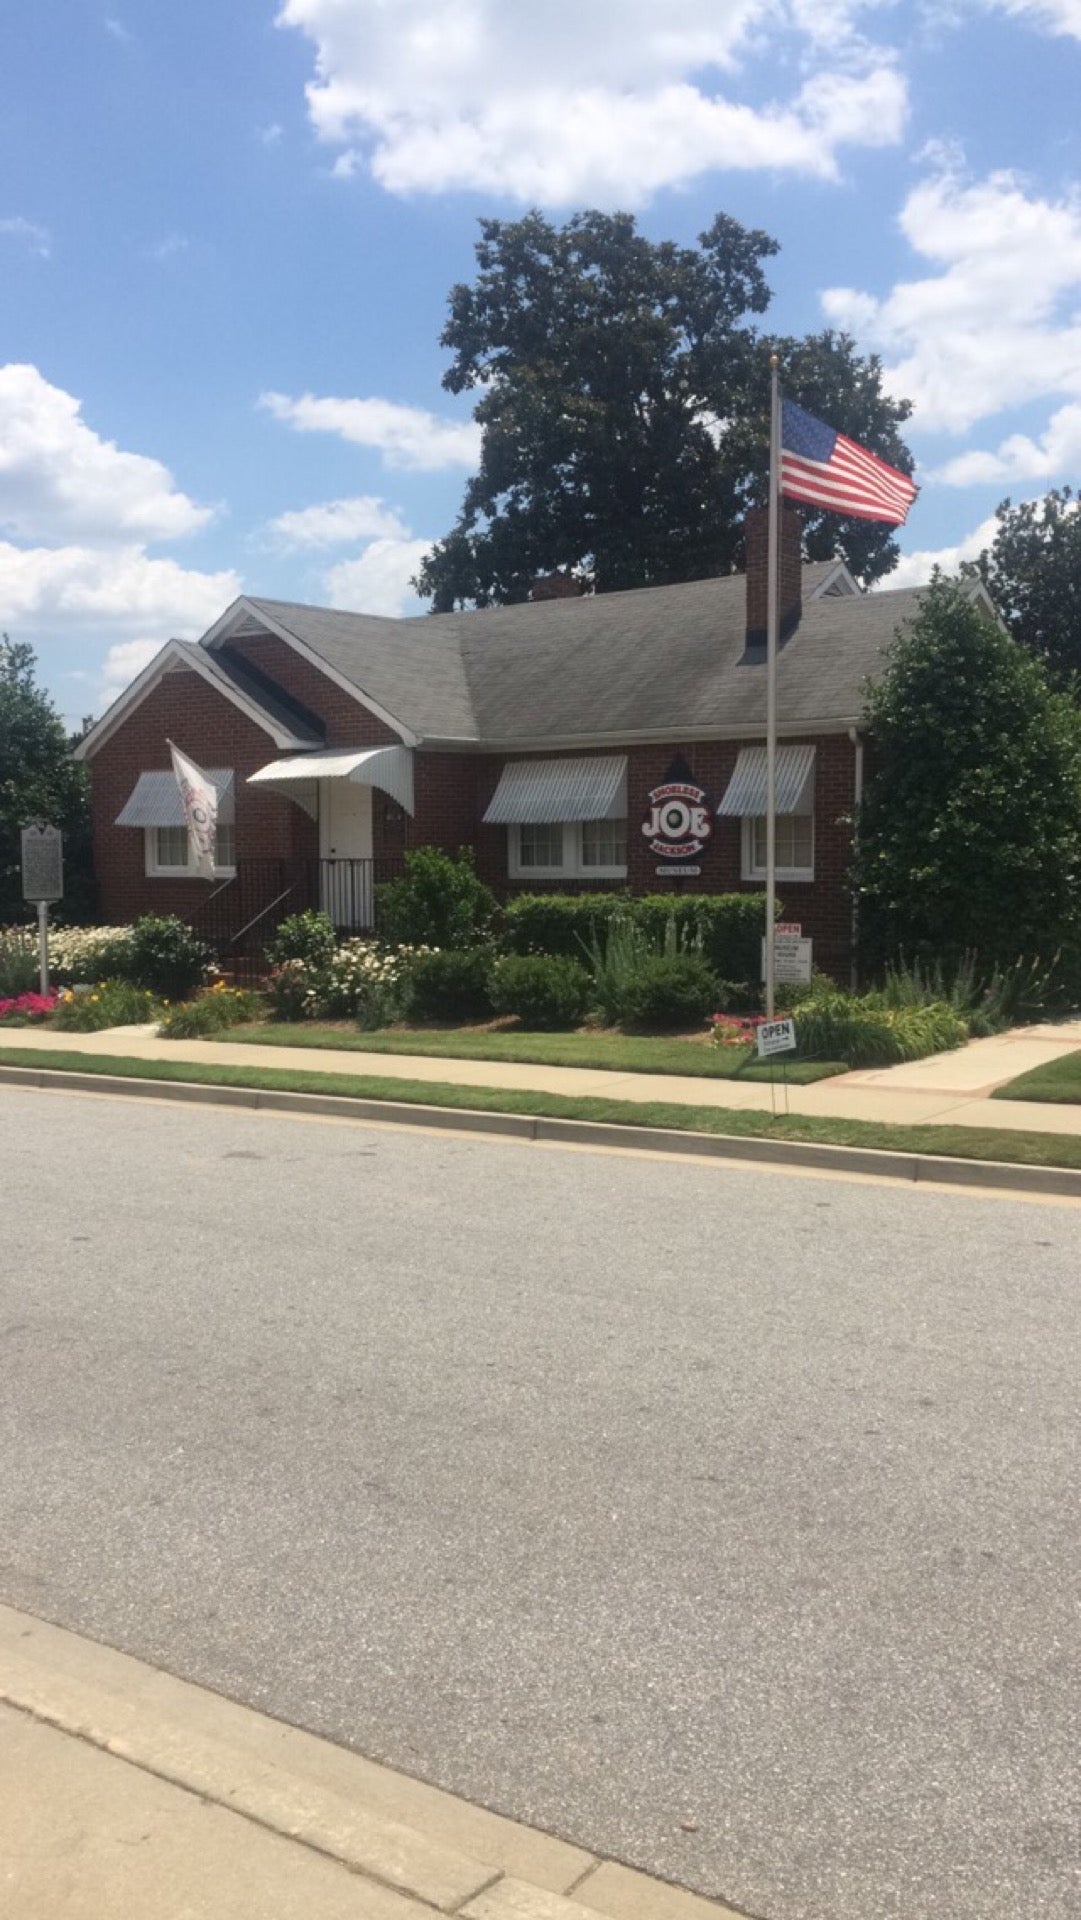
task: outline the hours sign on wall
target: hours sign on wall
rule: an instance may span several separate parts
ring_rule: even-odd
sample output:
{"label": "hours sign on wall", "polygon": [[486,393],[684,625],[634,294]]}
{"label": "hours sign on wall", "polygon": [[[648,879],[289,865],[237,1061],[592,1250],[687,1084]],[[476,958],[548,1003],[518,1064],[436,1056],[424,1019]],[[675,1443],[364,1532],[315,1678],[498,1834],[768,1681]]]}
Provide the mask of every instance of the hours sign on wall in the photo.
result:
{"label": "hours sign on wall", "polygon": [[711,837],[713,829],[713,810],[707,791],[696,783],[690,769],[682,759],[677,758],[668,769],[663,782],[647,794],[647,813],[641,828],[652,853],[665,863],[657,868],[658,875],[699,875],[702,867],[696,863]]}

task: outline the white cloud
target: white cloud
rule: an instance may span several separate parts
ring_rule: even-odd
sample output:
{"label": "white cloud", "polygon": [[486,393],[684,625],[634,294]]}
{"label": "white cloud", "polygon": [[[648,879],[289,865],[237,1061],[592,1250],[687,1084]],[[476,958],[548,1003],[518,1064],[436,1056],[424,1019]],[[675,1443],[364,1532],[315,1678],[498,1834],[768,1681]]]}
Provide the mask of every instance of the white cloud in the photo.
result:
{"label": "white cloud", "polygon": [[975,559],[981,551],[991,546],[998,530],[998,521],[992,515],[955,545],[934,549],[925,549],[903,554],[895,568],[880,583],[883,590],[921,586],[929,581],[936,567],[948,574],[957,574],[962,561]]}
{"label": "white cloud", "polygon": [[344,561],[329,570],[324,583],[331,606],[347,610],[396,617],[421,613],[424,604],[409,583],[432,544],[431,540],[385,538],[373,541],[359,557]]}
{"label": "white cloud", "polygon": [[408,534],[408,529],[398,513],[376,496],[356,496],[318,504],[302,509],[284,512],[269,523],[269,530],[293,546],[321,548],[362,539],[399,538]]}
{"label": "white cloud", "polygon": [[961,487],[979,484],[1008,483],[1033,479],[1059,483],[1081,471],[1081,404],[1073,403],[1058,410],[1052,417],[1044,434],[1038,438],[1016,433],[1003,440],[995,452],[974,450],[957,457],[929,477],[947,485]]}
{"label": "white cloud", "polygon": [[206,525],[213,514],[176,488],[168,469],[154,458],[122,451],[85,424],[78,399],[46,381],[35,366],[13,363],[0,367],[0,532],[22,540],[73,541],[89,545],[154,541],[189,534]]}
{"label": "white cloud", "polygon": [[1070,35],[1081,39],[1081,0],[982,0],[985,6],[1018,18],[1029,20],[1055,34]]}
{"label": "white cloud", "polygon": [[1054,200],[1034,196],[1016,174],[1000,170],[979,181],[968,181],[949,164],[922,183],[906,198],[899,222],[914,251],[941,269],[927,277],[898,283],[884,299],[850,288],[832,288],[822,298],[827,317],[883,353],[890,389],[913,400],[918,427],[959,432],[1004,409],[1044,396],[1081,394],[1081,195]]}
{"label": "white cloud", "polygon": [[49,230],[39,223],[29,220],[22,216],[0,217],[0,235],[4,235],[24,241],[30,250],[41,258],[46,259],[51,258],[52,240]]}
{"label": "white cloud", "polygon": [[270,147],[278,145],[283,138],[284,128],[280,123],[273,122],[258,128],[257,137],[263,146]]}
{"label": "white cloud", "polygon": [[[707,170],[759,168],[833,177],[842,146],[881,146],[898,142],[907,112],[904,81],[890,52],[869,46],[855,30],[860,17],[877,10],[878,0],[717,0],[707,8],[697,0],[592,0],[545,0],[412,0],[390,7],[382,0],[283,0],[279,23],[302,30],[316,45],[316,76],[307,89],[309,112],[319,138],[345,149],[333,171],[346,177],[363,163],[390,192],[496,191],[549,204],[641,202],[659,189],[688,182]],[[740,61],[761,58],[764,72],[781,71],[776,52],[794,45],[807,55],[812,70],[792,97],[753,105],[740,96]]]}
{"label": "white cloud", "polygon": [[188,250],[191,244],[187,237],[175,232],[168,234],[159,242],[154,245],[151,250],[151,257],[160,262],[164,262]]}
{"label": "white cloud", "polygon": [[118,42],[125,45],[130,44],[133,40],[133,36],[130,30],[118,16],[106,16],[103,20],[103,25],[107,33]]}
{"label": "white cloud", "polygon": [[186,569],[170,558],[148,556],[140,546],[107,549],[71,545],[57,548],[21,547],[0,540],[0,626],[51,634],[63,628],[151,627],[163,637],[199,635],[242,589],[234,571],[209,573]]}
{"label": "white cloud", "polygon": [[450,467],[473,467],[479,462],[481,434],[475,423],[443,420],[427,411],[378,398],[343,398],[303,395],[296,399],[274,392],[262,394],[258,404],[279,420],[302,432],[332,432],[348,442],[380,451],[389,467],[435,472]]}
{"label": "white cloud", "polygon": [[113,645],[108,649],[101,671],[99,691],[99,708],[105,708],[134,680],[160,650],[161,642],[157,640],[134,640]]}

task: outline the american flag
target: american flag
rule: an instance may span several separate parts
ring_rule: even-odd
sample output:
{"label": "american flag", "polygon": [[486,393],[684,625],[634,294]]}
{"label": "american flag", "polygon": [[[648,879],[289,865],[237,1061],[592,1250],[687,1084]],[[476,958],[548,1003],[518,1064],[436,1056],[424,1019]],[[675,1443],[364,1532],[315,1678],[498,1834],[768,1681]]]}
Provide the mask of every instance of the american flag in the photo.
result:
{"label": "american flag", "polygon": [[780,491],[787,498],[822,506],[842,514],[897,525],[903,524],[918,490],[911,478],[819,420],[791,400],[782,399]]}

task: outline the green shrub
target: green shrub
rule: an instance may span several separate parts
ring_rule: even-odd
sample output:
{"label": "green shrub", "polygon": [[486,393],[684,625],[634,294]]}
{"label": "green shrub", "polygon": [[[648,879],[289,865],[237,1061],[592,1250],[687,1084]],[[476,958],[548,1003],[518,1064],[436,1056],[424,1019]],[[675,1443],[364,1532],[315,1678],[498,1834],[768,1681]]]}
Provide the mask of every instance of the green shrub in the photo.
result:
{"label": "green shrub", "polygon": [[162,999],[175,1000],[183,998],[204,982],[209,972],[212,959],[211,949],[177,916],[148,916],[138,920],[132,928],[128,945],[127,968],[124,977]]}
{"label": "green shrub", "polygon": [[289,961],[299,960],[317,966],[328,963],[335,950],[336,938],[334,927],[329,915],[322,911],[311,909],[288,917],[281,921],[272,940],[266,949],[266,959],[273,969]]}
{"label": "green shrub", "polygon": [[966,1021],[972,1033],[983,1037],[1014,1024],[1039,1019],[1075,1003],[1066,971],[1057,955],[1048,960],[1020,958],[1003,966],[982,967],[976,952],[967,952],[948,962],[939,957],[933,960],[900,958],[886,968],[884,984],[874,998],[889,1008],[916,1007],[943,1001]]}
{"label": "green shrub", "polygon": [[753,893],[712,894],[646,895],[631,903],[635,918],[653,940],[659,943],[669,922],[674,923],[680,950],[697,950],[717,975],[757,986],[761,976],[761,944],[764,931],[764,895]]}
{"label": "green shrub", "polygon": [[623,1025],[639,1028],[667,1028],[688,1027],[700,1024],[716,1006],[717,980],[704,959],[694,953],[650,956],[630,975],[622,990],[620,1016]]}
{"label": "green shrub", "polygon": [[272,970],[262,985],[269,1009],[274,1018],[288,1022],[316,1017],[323,1000],[326,984],[325,970],[300,958],[284,961]]}
{"label": "green shrub", "polygon": [[155,997],[149,990],[122,980],[103,982],[78,995],[69,992],[58,1003],[55,1019],[56,1025],[65,1031],[84,1032],[98,1031],[113,1027],[148,1023],[155,1018],[159,1010]]}
{"label": "green shrub", "polygon": [[496,961],[489,983],[492,1002],[497,1013],[516,1015],[526,1028],[574,1028],[582,1021],[588,1001],[590,982],[586,969],[576,961],[561,955],[528,955],[510,954]]}
{"label": "green shrub", "polygon": [[15,997],[34,990],[38,983],[38,952],[36,935],[32,929],[19,927],[10,927],[0,930],[0,998]]}
{"label": "green shrub", "polygon": [[888,1008],[874,995],[858,998],[837,992],[821,994],[797,1007],[794,1017],[800,1058],[842,1060],[852,1068],[880,1067],[919,1059],[962,1045],[969,1035],[967,1025],[951,1007],[943,1003]]}
{"label": "green shrub", "polygon": [[631,920],[643,933],[650,951],[662,951],[670,924],[675,928],[676,951],[699,951],[716,973],[733,981],[757,983],[760,977],[764,906],[762,893],[717,894],[659,894],[633,898],[624,892],[569,895],[518,895],[505,909],[505,945],[516,953],[558,953],[577,959],[603,941],[612,920]]}
{"label": "green shrub", "polygon": [[490,948],[474,947],[466,950],[431,951],[418,955],[409,969],[406,987],[406,1002],[410,1017],[421,1020],[466,1020],[490,1015],[492,1007],[488,984],[494,958]]}
{"label": "green shrub", "polygon": [[595,933],[585,952],[591,976],[594,1002],[608,1025],[616,1025],[623,1017],[627,987],[649,958],[655,957],[643,931],[628,911],[612,915],[606,927]]}
{"label": "green shrub", "polygon": [[162,1037],[185,1039],[204,1037],[234,1025],[250,1023],[261,1016],[264,1003],[258,994],[244,990],[218,985],[193,999],[168,1008],[157,1030]]}
{"label": "green shrub", "polygon": [[389,946],[430,946],[435,948],[461,950],[487,941],[499,912],[494,894],[476,875],[472,850],[463,847],[456,858],[430,845],[406,854],[404,878],[377,887],[377,921],[380,938]]}
{"label": "green shrub", "polygon": [[624,892],[570,895],[548,894],[521,894],[508,902],[504,911],[504,944],[511,953],[561,955],[578,960],[603,933],[614,916],[625,917],[632,908],[630,897]]}

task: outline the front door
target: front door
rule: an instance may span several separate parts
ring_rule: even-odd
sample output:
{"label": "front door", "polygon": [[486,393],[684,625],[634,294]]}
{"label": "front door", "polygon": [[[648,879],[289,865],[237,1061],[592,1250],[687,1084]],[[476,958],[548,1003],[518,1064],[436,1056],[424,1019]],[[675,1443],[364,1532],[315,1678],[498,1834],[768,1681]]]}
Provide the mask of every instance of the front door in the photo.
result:
{"label": "front door", "polygon": [[319,781],[319,808],[321,879],[320,897],[322,906],[339,929],[362,930],[373,924],[372,873],[372,788],[342,778]]}

